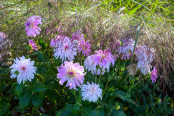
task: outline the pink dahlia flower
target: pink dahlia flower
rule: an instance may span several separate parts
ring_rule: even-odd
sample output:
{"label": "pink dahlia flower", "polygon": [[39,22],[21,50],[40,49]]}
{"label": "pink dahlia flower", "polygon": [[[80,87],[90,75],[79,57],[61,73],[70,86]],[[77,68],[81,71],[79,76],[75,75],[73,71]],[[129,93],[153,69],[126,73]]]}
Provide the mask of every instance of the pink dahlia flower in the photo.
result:
{"label": "pink dahlia flower", "polygon": [[72,35],[72,40],[78,40],[79,41],[84,40],[84,35],[83,33],[82,35],[80,30],[78,30],[73,34]]}
{"label": "pink dahlia flower", "polygon": [[96,102],[100,96],[101,100],[102,98],[102,89],[100,89],[98,84],[94,84],[93,81],[91,85],[88,81],[87,84],[83,84],[81,88],[82,92],[82,98],[83,96],[82,100],[85,100],[83,101],[88,100],[90,102]]}
{"label": "pink dahlia flower", "polygon": [[42,24],[41,20],[43,19],[39,16],[32,16],[28,18],[27,21],[26,23],[25,21],[26,28],[25,26],[25,31],[26,31],[28,36],[32,36],[36,37],[36,33],[38,36],[40,34],[39,30],[40,31],[42,30],[36,25],[41,24]]}
{"label": "pink dahlia flower", "polygon": [[37,47],[32,40],[28,39],[30,48],[34,50],[38,50],[36,49]]}
{"label": "pink dahlia flower", "polygon": [[91,44],[88,43],[90,42],[85,42],[85,40],[82,40],[78,43],[80,43],[78,48],[78,52],[81,52],[81,50],[83,55],[84,53],[84,57],[86,54],[86,56],[90,56],[88,55],[92,52],[91,51],[90,47],[91,49]]}
{"label": "pink dahlia flower", "polygon": [[[98,75],[102,74],[103,75],[105,71],[106,68],[109,73],[109,69],[112,63],[113,66],[115,61],[114,58],[114,57],[111,53],[111,52],[104,50],[106,51],[99,50],[95,52],[96,54],[89,56],[85,59],[84,64],[84,65],[86,69],[87,70],[91,71],[92,74],[96,74]],[[97,69],[96,66],[99,66]]]}
{"label": "pink dahlia flower", "polygon": [[104,50],[106,51],[99,50],[94,52],[97,53],[95,55],[94,62],[95,60],[96,64],[100,66],[100,68],[104,68],[105,69],[106,68],[109,73],[109,69],[111,64],[114,65],[114,61],[115,63],[114,58],[114,57],[111,53],[111,52]]}
{"label": "pink dahlia flower", "polygon": [[57,78],[60,78],[59,84],[60,83],[62,86],[64,82],[67,81],[66,87],[70,86],[69,87],[69,89],[76,89],[76,86],[81,86],[81,84],[83,84],[84,79],[84,75],[85,75],[83,66],[80,66],[79,63],[74,63],[73,65],[73,62],[65,61],[64,64],[61,65],[59,69],[58,67],[58,71],[59,73],[57,74]]}
{"label": "pink dahlia flower", "polygon": [[23,85],[25,82],[25,81],[29,80],[31,83],[31,79],[35,78],[34,77],[35,72],[36,74],[36,69],[38,68],[34,67],[34,61],[30,61],[30,59],[25,59],[25,57],[23,56],[21,57],[18,58],[20,59],[16,58],[14,61],[14,64],[11,66],[9,67],[12,68],[11,73],[12,75],[9,77],[14,78],[18,77],[17,78],[17,82],[20,84],[23,80]]}
{"label": "pink dahlia flower", "polygon": [[152,83],[156,82],[158,76],[157,71],[154,65],[154,68],[151,73],[151,77]]}
{"label": "pink dahlia flower", "polygon": [[78,41],[74,40],[75,41],[71,41],[71,39],[69,37],[65,36],[59,36],[57,37],[55,38],[57,39],[52,39],[51,41],[51,45],[54,49],[54,53],[53,56],[57,58],[60,57],[61,60],[62,58],[62,62],[67,60],[67,59],[71,61],[72,60],[75,58],[73,57],[77,55],[77,51],[78,45],[79,44]]}
{"label": "pink dahlia flower", "polygon": [[123,45],[121,45],[119,51],[118,49],[119,54],[120,54],[124,55],[122,57],[122,59],[126,59],[129,60],[133,52],[135,41],[132,39],[127,39],[127,38],[123,40]]}

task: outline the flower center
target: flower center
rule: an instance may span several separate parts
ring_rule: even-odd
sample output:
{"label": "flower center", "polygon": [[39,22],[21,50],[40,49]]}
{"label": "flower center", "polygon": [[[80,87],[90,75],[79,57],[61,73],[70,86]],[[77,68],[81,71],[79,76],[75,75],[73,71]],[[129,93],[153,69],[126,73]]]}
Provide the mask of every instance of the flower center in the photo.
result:
{"label": "flower center", "polygon": [[65,47],[65,51],[69,48],[67,44],[65,44],[64,49]]}
{"label": "flower center", "polygon": [[27,70],[26,69],[24,66],[20,69],[23,71]]}
{"label": "flower center", "polygon": [[30,26],[32,24],[29,22],[27,22],[26,26]]}
{"label": "flower center", "polygon": [[70,74],[72,77],[73,73],[74,72],[69,72],[69,76]]}
{"label": "flower center", "polygon": [[31,27],[35,26],[33,25],[35,24],[31,22],[27,22],[26,26]]}
{"label": "flower center", "polygon": [[97,89],[96,88],[92,88],[92,93],[95,93],[93,92]]}
{"label": "flower center", "polygon": [[74,73],[75,74],[73,71],[69,71],[71,72],[68,72],[69,77],[74,77]]}

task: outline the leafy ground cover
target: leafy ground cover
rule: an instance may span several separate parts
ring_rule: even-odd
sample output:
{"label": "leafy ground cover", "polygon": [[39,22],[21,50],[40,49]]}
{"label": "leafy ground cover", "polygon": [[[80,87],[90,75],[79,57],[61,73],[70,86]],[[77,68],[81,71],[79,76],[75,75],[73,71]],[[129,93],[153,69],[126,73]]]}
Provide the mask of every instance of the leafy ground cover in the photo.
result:
{"label": "leafy ground cover", "polygon": [[174,47],[173,37],[174,39],[173,17],[174,5],[172,0],[150,0],[146,1],[138,0],[98,0],[93,1],[67,0],[2,0],[0,3],[0,63],[0,115],[10,115],[14,116],[23,115],[40,115],[47,116],[56,115],[60,116],[75,115],[79,116],[83,115],[92,116],[98,115],[117,116],[132,115],[136,116],[153,115],[173,115],[174,111],[174,83],[174,57],[173,53]]}

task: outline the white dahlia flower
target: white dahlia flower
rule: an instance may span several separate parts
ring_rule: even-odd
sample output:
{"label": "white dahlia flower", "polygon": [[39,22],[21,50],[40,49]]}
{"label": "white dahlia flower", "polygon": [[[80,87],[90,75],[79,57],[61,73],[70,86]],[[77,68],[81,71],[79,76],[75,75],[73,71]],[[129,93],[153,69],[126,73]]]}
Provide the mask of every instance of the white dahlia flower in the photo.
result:
{"label": "white dahlia flower", "polygon": [[77,48],[79,43],[76,40],[72,41],[71,40],[69,37],[65,36],[66,37],[57,38],[59,39],[55,41],[58,41],[55,45],[53,41],[51,42],[51,46],[54,46],[54,52],[53,56],[57,58],[60,57],[61,60],[62,58],[62,62],[67,60],[68,59],[70,61],[74,59],[74,56],[78,55],[77,54],[77,50],[78,52]]}
{"label": "white dahlia flower", "polygon": [[101,100],[102,98],[102,89],[100,89],[98,84],[94,84],[93,81],[91,85],[88,81],[87,84],[83,84],[82,88],[81,86],[82,92],[82,98],[83,96],[82,100],[85,100],[83,101],[88,100],[90,102],[96,102],[100,96]]}
{"label": "white dahlia flower", "polygon": [[17,82],[20,84],[23,80],[23,85],[25,82],[25,81],[29,80],[31,83],[31,79],[35,78],[34,77],[35,72],[36,74],[36,70],[37,68],[32,65],[34,65],[34,61],[30,61],[30,57],[29,59],[25,59],[25,58],[23,55],[21,58],[20,56],[18,60],[18,58],[14,59],[14,64],[11,66],[9,67],[12,68],[11,73],[12,75],[10,76],[12,79],[17,77]]}

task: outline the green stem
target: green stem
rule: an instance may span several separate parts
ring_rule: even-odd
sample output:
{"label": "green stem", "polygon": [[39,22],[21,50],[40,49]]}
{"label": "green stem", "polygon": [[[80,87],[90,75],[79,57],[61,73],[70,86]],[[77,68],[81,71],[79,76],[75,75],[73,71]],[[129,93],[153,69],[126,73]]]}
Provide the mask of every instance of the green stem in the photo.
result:
{"label": "green stem", "polygon": [[98,84],[100,83],[101,75],[100,73],[99,83]]}
{"label": "green stem", "polygon": [[108,115],[106,116],[109,116],[114,107],[115,106],[113,106]]}
{"label": "green stem", "polygon": [[102,96],[103,99],[103,95],[104,95],[109,82],[109,80],[108,80],[104,90]]}
{"label": "green stem", "polygon": [[135,78],[131,79],[124,85],[124,86],[128,84],[128,83],[134,79]]}
{"label": "green stem", "polygon": [[142,81],[148,77],[146,77],[144,78],[136,84],[135,85],[131,87],[131,89],[141,82]]}
{"label": "green stem", "polygon": [[77,103],[77,99],[76,94],[74,89],[74,93],[76,101]]}
{"label": "green stem", "polygon": [[152,112],[157,103],[157,102],[156,100],[155,104],[152,109],[150,113],[151,115],[152,113]]}

